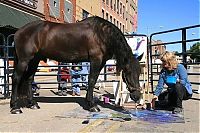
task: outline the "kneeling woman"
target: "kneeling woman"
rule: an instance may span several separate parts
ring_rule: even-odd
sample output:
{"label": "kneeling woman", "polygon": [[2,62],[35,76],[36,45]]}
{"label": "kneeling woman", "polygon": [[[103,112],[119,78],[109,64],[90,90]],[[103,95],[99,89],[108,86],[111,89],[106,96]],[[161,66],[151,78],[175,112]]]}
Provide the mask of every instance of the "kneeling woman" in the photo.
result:
{"label": "kneeling woman", "polygon": [[[154,109],[155,105],[155,101],[158,99],[160,101],[165,99],[169,102],[167,102],[170,107],[173,107],[173,109],[172,113],[176,114],[177,113],[181,113],[183,110],[182,104],[182,100],[186,100],[192,97],[192,88],[188,78],[187,70],[185,68],[182,64],[178,64],[176,57],[173,53],[169,52],[166,52],[161,55],[161,59],[163,67],[163,68],[160,73],[159,78],[158,84],[155,91],[154,90],[154,95],[152,101],[152,106]],[[167,91],[162,92],[163,88],[165,83],[168,86]]]}

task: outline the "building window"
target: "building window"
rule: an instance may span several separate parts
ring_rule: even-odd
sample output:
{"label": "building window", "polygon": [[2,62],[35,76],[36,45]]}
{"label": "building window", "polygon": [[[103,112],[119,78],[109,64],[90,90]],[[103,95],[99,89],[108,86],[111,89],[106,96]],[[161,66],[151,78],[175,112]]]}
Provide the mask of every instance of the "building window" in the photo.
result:
{"label": "building window", "polygon": [[112,24],[112,16],[110,16],[110,21]]}
{"label": "building window", "polygon": [[106,13],[106,20],[108,20],[108,13]]}
{"label": "building window", "polygon": [[89,14],[86,10],[83,9],[82,19],[84,19],[88,18]]}
{"label": "building window", "polygon": [[123,4],[123,20],[125,17],[125,6]]}
{"label": "building window", "polygon": [[60,17],[60,9],[59,4],[60,6],[59,0],[49,0],[49,6],[50,16],[57,18]]}
{"label": "building window", "polygon": [[63,11],[64,15],[64,21],[67,22],[73,22],[73,16],[72,18],[73,14],[73,6],[71,2],[69,1],[65,1],[64,4],[64,13]]}
{"label": "building window", "polygon": [[104,10],[102,8],[102,18],[104,18]]}
{"label": "building window", "polygon": [[116,0],[114,0],[114,11],[116,11]]}
{"label": "building window", "polygon": [[106,0],[106,3],[109,7],[109,0]]}
{"label": "building window", "polygon": [[114,17],[114,26],[116,23],[115,21],[116,21]]}
{"label": "building window", "polygon": [[105,0],[102,0],[103,3],[105,3]]}
{"label": "building window", "polygon": [[122,14],[122,3],[120,3],[120,14]]}
{"label": "building window", "polygon": [[119,0],[117,0],[117,14],[119,14]]}
{"label": "building window", "polygon": [[113,9],[113,5],[112,0],[110,0],[110,5],[111,9]]}

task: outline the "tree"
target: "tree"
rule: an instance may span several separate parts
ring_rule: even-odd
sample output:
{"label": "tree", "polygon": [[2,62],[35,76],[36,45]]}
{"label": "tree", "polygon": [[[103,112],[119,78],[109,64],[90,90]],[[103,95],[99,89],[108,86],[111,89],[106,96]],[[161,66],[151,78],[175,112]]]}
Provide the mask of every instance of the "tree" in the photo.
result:
{"label": "tree", "polygon": [[200,42],[198,42],[194,44],[193,45],[190,49],[189,51],[191,54],[190,58],[194,60],[196,60],[196,62],[200,62]]}

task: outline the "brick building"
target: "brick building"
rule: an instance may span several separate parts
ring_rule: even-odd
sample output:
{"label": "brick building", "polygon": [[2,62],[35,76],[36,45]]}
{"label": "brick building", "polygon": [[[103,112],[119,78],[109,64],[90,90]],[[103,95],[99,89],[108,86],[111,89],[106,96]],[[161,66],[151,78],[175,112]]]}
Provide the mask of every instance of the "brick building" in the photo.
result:
{"label": "brick building", "polygon": [[76,0],[76,17],[77,21],[80,20],[81,20],[90,16],[95,16],[93,15],[99,16],[111,22],[117,26],[123,32],[135,32],[137,29],[137,0],[93,0],[95,1],[87,0]]}
{"label": "brick building", "polygon": [[[2,45],[4,41],[2,35],[6,38],[10,35],[16,33],[17,29],[28,23],[32,21],[39,20],[44,20],[56,22],[61,23],[68,23],[79,21],[86,18],[90,16],[99,16],[111,22],[117,26],[123,33],[135,32],[137,28],[137,0],[0,0],[0,45]],[[0,51],[4,50],[0,47]],[[10,42],[9,45],[13,45]]]}
{"label": "brick building", "polygon": [[76,3],[75,5],[76,0],[44,0],[44,10],[45,20],[61,23],[65,23],[66,22],[70,23],[75,22],[75,17],[76,13],[74,9],[76,8]]}
{"label": "brick building", "polygon": [[[18,28],[32,21],[40,19],[61,23],[70,22],[75,22],[94,15],[99,16],[111,22],[124,32],[135,32],[137,29],[137,0],[80,0],[28,0],[30,1],[24,0],[0,0],[0,16],[1,20],[0,21],[0,32],[7,35],[14,33]],[[6,33],[4,30],[6,27]]]}
{"label": "brick building", "polygon": [[76,18],[72,17],[75,16],[75,5],[75,0],[29,0],[31,1],[23,0],[1,0],[0,3],[0,33],[2,33],[6,35],[8,35],[15,32],[18,28],[32,21],[39,20],[39,19],[57,22],[59,23],[70,22],[74,22]]}
{"label": "brick building", "polygon": [[[152,44],[154,45],[154,44],[158,46],[154,46],[152,47],[152,55],[157,55],[157,56],[153,56],[153,58],[152,59],[154,60],[160,57],[158,56],[166,51],[166,47],[164,45],[159,45],[160,44],[164,43],[161,40],[152,40]],[[158,45],[157,44],[158,44]]]}

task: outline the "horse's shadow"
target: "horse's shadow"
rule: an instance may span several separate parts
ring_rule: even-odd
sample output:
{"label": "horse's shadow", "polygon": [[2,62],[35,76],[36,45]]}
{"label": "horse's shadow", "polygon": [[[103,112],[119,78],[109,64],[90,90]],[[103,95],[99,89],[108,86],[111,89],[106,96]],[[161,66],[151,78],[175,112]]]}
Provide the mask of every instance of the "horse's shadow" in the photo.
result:
{"label": "horse's shadow", "polygon": [[[85,110],[89,110],[88,105],[87,107],[87,102],[85,98],[86,97],[64,97],[60,96],[56,97],[52,97],[44,96],[46,97],[39,96],[38,97],[34,97],[34,100],[38,101],[36,102],[47,103],[77,103]],[[122,111],[123,109],[122,107],[118,107],[113,104],[105,103],[101,101],[96,99],[95,102],[96,105],[100,106],[100,108],[106,108],[116,111]],[[111,94],[107,94],[109,93],[102,95],[110,98],[115,97]]]}
{"label": "horse's shadow", "polygon": [[86,101],[84,97],[64,97],[60,96],[56,97],[50,97],[46,96],[44,97],[38,96],[40,97],[34,97],[34,100],[38,101],[36,102],[47,103],[77,103],[82,107],[84,107],[82,108],[86,110],[88,109],[86,105]]}

